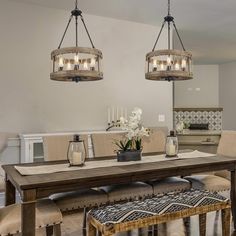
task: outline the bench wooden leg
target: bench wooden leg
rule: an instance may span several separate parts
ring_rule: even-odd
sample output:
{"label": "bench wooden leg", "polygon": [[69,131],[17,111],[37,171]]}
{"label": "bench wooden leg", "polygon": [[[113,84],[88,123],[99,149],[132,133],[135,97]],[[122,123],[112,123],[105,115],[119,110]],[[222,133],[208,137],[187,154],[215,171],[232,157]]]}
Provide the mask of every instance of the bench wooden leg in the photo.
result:
{"label": "bench wooden leg", "polygon": [[154,236],[158,236],[158,225],[154,225],[153,228],[153,234]]}
{"label": "bench wooden leg", "polygon": [[229,236],[230,234],[230,220],[231,214],[230,209],[224,209],[221,211],[222,225],[222,236]]}
{"label": "bench wooden leg", "polygon": [[187,218],[183,218],[183,222],[185,230],[185,232],[186,236],[190,236],[190,217],[185,217]]}
{"label": "bench wooden leg", "polygon": [[206,236],[206,214],[200,214],[199,217],[199,235],[202,236]]}
{"label": "bench wooden leg", "polygon": [[131,236],[132,235],[132,231],[128,230],[130,231],[127,231],[127,236]]}
{"label": "bench wooden leg", "polygon": [[58,225],[54,225],[53,228],[54,236],[61,236],[61,224],[56,224]]}
{"label": "bench wooden leg", "polygon": [[53,226],[47,226],[46,229],[46,235],[48,236],[52,236],[53,234]]}
{"label": "bench wooden leg", "polygon": [[88,208],[84,207],[83,216],[83,229],[82,227],[83,234],[82,232],[83,236],[86,236],[86,229],[87,221],[86,223],[87,219],[87,209]]}
{"label": "bench wooden leg", "polygon": [[96,229],[88,220],[87,224],[88,222],[87,227],[87,236],[96,236]]}

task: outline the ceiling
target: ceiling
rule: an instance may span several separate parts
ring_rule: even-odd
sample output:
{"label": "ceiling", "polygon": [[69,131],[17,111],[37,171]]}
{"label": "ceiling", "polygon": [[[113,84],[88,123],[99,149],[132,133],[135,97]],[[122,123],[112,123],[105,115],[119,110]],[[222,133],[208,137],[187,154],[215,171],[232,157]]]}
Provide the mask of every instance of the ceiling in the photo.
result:
{"label": "ceiling", "polygon": [[[200,64],[219,64],[234,61],[236,61],[236,32],[235,28],[236,22],[236,16],[235,12],[236,8],[236,0],[171,0],[172,7],[171,11],[185,45],[188,50],[192,51],[195,59],[195,63]],[[84,13],[102,16],[154,25],[160,25],[167,12],[167,0],[79,0],[79,6]],[[71,10],[74,6],[74,0],[10,0],[13,1],[31,3],[43,6],[67,10]]]}

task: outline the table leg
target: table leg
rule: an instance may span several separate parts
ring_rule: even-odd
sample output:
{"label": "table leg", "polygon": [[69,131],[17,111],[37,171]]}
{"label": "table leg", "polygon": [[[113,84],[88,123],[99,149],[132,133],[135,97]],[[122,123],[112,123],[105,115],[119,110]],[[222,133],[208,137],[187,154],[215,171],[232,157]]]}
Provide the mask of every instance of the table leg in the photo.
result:
{"label": "table leg", "polygon": [[5,206],[7,206],[15,203],[16,199],[15,195],[16,191],[14,186],[7,178],[7,177],[6,175],[5,182]]}
{"label": "table leg", "polygon": [[23,192],[23,201],[21,207],[21,219],[22,235],[27,236],[35,236],[36,217],[36,191],[34,190],[28,190]]}
{"label": "table leg", "polygon": [[236,171],[234,170],[235,171],[231,171],[231,206],[233,219],[234,227],[234,231],[236,231]]}

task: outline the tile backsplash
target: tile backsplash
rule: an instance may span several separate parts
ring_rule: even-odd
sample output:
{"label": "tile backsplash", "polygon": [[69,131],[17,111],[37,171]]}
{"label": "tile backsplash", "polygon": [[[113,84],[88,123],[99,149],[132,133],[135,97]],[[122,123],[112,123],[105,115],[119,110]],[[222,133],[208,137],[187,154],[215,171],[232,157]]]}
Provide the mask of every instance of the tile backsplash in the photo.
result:
{"label": "tile backsplash", "polygon": [[209,125],[209,130],[221,130],[222,128],[222,113],[223,109],[221,108],[175,108],[174,111],[174,124],[176,125],[179,120],[189,124],[192,123],[196,124],[205,123],[203,124],[208,123]]}

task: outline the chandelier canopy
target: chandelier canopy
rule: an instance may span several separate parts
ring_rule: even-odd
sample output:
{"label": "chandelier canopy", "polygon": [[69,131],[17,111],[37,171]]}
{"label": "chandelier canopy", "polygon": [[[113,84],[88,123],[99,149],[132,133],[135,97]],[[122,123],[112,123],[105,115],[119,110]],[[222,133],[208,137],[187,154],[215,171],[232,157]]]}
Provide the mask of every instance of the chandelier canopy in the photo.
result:
{"label": "chandelier canopy", "polygon": [[[84,19],[82,15],[82,11],[78,9],[78,4],[76,0],[75,4],[75,8],[72,12],[65,30],[59,45],[58,48],[51,53],[51,59],[53,63],[53,70],[50,75],[50,79],[58,81],[71,81],[75,82],[86,81],[94,81],[103,79],[103,74],[101,64],[103,56],[101,51],[95,48],[87,27],[85,23]],[[75,31],[76,36],[75,43],[75,47],[71,47],[61,48],[64,39],[70,24],[73,18],[75,18]],[[78,47],[78,16],[81,20],[86,32],[92,47],[91,48],[85,47]]]}
{"label": "chandelier canopy", "polygon": [[[156,40],[153,48],[151,52],[147,53],[146,58],[146,72],[145,76],[147,80],[166,81],[173,81],[188,80],[193,78],[192,67],[192,54],[186,51],[177,29],[174,19],[170,14],[170,0],[168,0],[168,14],[165,18],[160,31]],[[168,49],[162,50],[155,50],[156,46],[161,35],[163,29],[167,22],[168,28]],[[171,49],[170,40],[170,32],[171,24],[172,24],[174,28],[183,50],[175,50]]]}

